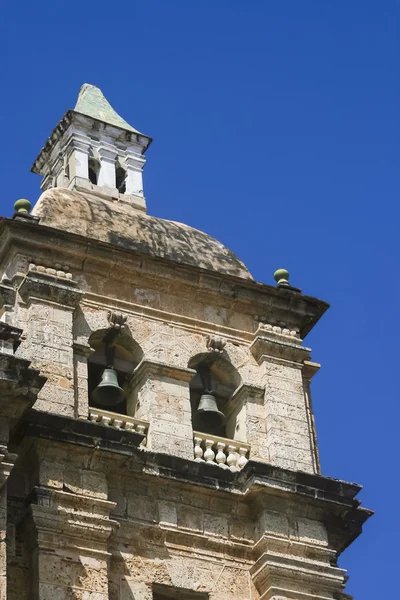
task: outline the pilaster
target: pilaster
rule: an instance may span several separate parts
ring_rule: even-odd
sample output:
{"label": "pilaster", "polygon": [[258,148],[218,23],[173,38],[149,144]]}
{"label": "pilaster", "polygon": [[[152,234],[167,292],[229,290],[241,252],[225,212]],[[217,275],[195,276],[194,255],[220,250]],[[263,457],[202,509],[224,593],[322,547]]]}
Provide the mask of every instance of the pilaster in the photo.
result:
{"label": "pilaster", "polygon": [[100,158],[100,168],[97,185],[101,187],[116,188],[116,173],[115,166],[117,155],[116,147],[111,144],[102,143],[97,149],[98,154]]}
{"label": "pilaster", "polygon": [[301,345],[301,340],[275,331],[260,325],[250,349],[261,368],[261,378],[265,386],[264,404],[266,416],[266,443],[270,462],[284,468],[295,470],[300,470],[313,473],[317,472],[317,461],[303,386],[302,370],[304,361],[310,357],[310,349]]}
{"label": "pilaster", "polygon": [[68,145],[67,153],[69,153],[68,163],[70,188],[75,178],[88,179],[88,166],[90,147],[90,139],[76,133],[74,133]]}
{"label": "pilaster", "polygon": [[61,278],[54,269],[54,274],[40,271],[41,267],[34,266],[34,270],[29,271],[19,286],[18,292],[26,304],[27,310],[27,317],[26,338],[20,349],[20,354],[33,359],[35,365],[39,367],[49,380],[39,395],[36,408],[69,416],[74,416],[75,397],[74,392],[73,359],[73,313],[83,295],[82,291],[77,288],[77,284],[71,279],[67,279],[65,272]]}
{"label": "pilaster", "polygon": [[128,399],[128,413],[140,419],[144,419],[150,423],[147,440],[147,447],[156,452],[163,452],[186,458],[193,459],[193,433],[191,419],[190,397],[189,382],[195,374],[195,370],[175,367],[158,362],[142,361],[135,370],[132,377],[132,392]]}
{"label": "pilaster", "polygon": [[109,518],[110,512],[116,507],[115,503],[88,496],[69,493],[57,490],[48,490],[37,488],[30,509],[30,516],[32,539],[32,599],[37,600],[76,598],[82,600],[108,600],[109,563],[108,540],[120,524]]}
{"label": "pilaster", "polygon": [[0,600],[7,600],[7,563],[8,543],[7,532],[8,528],[7,513],[7,483],[12,469],[17,458],[16,454],[9,451],[8,446],[10,431],[26,411],[33,405],[39,391],[45,383],[45,379],[39,376],[38,371],[29,368],[29,361],[14,357],[14,353],[19,343],[22,331],[4,323],[0,323]]}
{"label": "pilaster", "polygon": [[139,196],[143,196],[143,176],[142,172],[146,161],[144,157],[140,155],[129,154],[125,159],[125,163],[127,167],[126,194],[133,194]]}

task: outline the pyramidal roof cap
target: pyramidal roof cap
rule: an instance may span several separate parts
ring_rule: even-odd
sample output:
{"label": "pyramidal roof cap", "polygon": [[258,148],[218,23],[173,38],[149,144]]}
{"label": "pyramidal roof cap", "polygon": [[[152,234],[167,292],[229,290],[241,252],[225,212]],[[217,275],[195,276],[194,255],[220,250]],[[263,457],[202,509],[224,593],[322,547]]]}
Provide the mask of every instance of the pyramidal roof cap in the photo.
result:
{"label": "pyramidal roof cap", "polygon": [[119,116],[106,99],[100,89],[90,84],[85,83],[81,87],[76,105],[74,111],[96,119],[111,125],[136,133],[141,133],[128,124],[123,118]]}

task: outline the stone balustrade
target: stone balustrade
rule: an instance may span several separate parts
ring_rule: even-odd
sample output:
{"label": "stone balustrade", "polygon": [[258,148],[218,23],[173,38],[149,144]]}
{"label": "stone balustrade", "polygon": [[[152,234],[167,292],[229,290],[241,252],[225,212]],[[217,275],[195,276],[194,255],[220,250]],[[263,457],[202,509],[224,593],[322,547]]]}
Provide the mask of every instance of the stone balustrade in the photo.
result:
{"label": "stone balustrade", "polygon": [[[143,435],[147,436],[149,425],[147,421],[121,414],[92,407],[89,407],[89,421],[100,423],[105,425],[136,432]],[[142,445],[146,445],[146,437],[141,444]]]}
{"label": "stone balustrade", "polygon": [[237,471],[242,469],[248,461],[250,454],[251,446],[246,443],[200,432],[194,430],[193,434],[194,444],[194,457],[197,462],[205,462],[217,465],[222,468],[228,468],[232,471]]}

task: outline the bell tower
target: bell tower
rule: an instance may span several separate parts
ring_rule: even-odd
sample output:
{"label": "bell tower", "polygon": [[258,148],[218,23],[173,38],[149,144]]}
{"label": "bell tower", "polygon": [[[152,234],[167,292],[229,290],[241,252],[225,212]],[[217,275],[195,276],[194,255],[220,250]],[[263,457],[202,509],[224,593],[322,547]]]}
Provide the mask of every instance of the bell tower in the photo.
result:
{"label": "bell tower", "polygon": [[151,142],[150,138],[135,129],[116,113],[98,87],[85,83],[81,88],[75,108],[66,113],[52,133],[30,170],[43,176],[41,187],[43,191],[57,187],[80,191],[87,194],[107,199],[116,199],[128,202],[138,210],[147,211],[143,189],[143,170],[145,163],[144,154]]}
{"label": "bell tower", "polygon": [[74,109],[64,115],[35,161],[33,171],[42,175],[42,192],[31,214],[29,200],[17,200],[13,217],[0,219],[0,558],[0,600],[231,600],[350,600],[345,591],[346,573],[338,564],[338,557],[360,534],[371,512],[359,505],[359,485],[327,477],[321,473],[311,395],[312,379],[319,369],[305,339],[330,306],[291,284],[287,270],[278,268],[268,284],[255,281],[248,268],[230,249],[203,232],[178,222],[147,215],[141,175],[150,138],[135,130],[113,110],[98,88],[84,84]]}

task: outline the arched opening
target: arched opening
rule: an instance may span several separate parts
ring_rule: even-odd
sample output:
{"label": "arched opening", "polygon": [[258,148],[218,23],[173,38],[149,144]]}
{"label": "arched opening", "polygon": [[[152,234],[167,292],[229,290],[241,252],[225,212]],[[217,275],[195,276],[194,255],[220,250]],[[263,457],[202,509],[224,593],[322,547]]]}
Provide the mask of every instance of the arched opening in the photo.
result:
{"label": "arched opening", "polygon": [[[134,341],[128,333],[120,333],[110,348],[103,340],[109,330],[105,329],[96,331],[90,336],[89,341],[90,346],[95,350],[88,360],[88,386],[89,406],[100,408],[121,414],[127,414],[128,398],[132,373],[142,358],[143,353],[138,343]],[[108,407],[96,401],[94,392],[103,380],[105,369],[111,367],[116,374],[117,381],[115,382],[124,392],[122,399],[118,404],[113,404]]]}
{"label": "arched opening", "polygon": [[125,169],[118,163],[116,165],[116,186],[119,192],[119,193],[124,194],[126,191],[126,181],[127,173]]}
{"label": "arched opening", "polygon": [[230,415],[231,411],[230,400],[233,393],[241,383],[240,375],[230,362],[218,353],[202,353],[193,357],[189,362],[188,366],[197,370],[190,383],[190,397],[193,429],[199,431],[223,437],[233,438],[235,426],[231,421]]}
{"label": "arched opening", "polygon": [[97,185],[98,181],[98,177],[100,169],[100,163],[93,157],[89,159],[88,164],[88,175],[89,179],[92,184]]}

